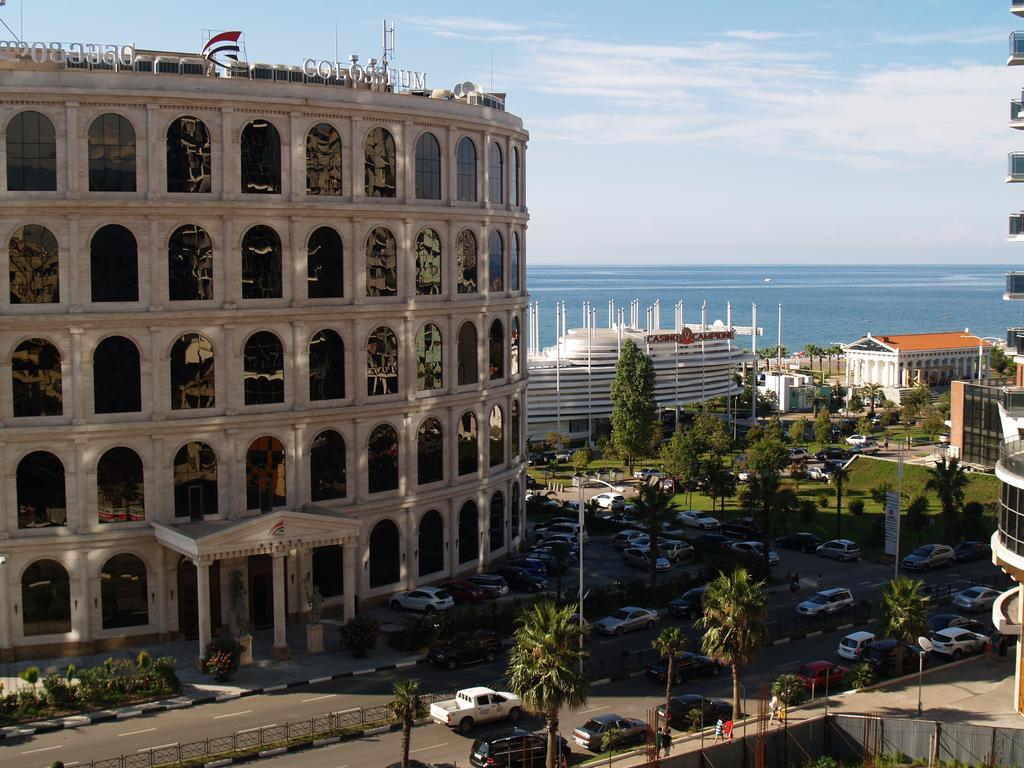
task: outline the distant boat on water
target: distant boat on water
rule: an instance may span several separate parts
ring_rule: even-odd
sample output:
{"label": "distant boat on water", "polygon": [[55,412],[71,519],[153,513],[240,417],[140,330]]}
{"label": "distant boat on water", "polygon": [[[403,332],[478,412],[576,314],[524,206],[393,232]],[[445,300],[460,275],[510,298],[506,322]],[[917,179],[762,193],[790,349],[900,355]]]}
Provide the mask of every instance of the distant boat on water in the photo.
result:
{"label": "distant boat on water", "polygon": [[772,278],[770,277],[765,277],[763,280],[763,282],[768,283],[772,282]]}

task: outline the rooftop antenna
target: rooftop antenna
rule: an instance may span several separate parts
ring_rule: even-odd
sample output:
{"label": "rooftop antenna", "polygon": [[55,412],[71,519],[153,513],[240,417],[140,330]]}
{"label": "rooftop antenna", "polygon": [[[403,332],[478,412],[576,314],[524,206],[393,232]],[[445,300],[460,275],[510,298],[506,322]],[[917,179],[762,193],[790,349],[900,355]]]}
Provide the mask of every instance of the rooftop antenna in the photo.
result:
{"label": "rooftop antenna", "polygon": [[338,24],[336,20],[335,25],[335,61],[337,62],[339,59],[339,47]]}
{"label": "rooftop antenna", "polygon": [[[24,2],[20,3],[21,9],[21,35],[15,33],[7,23],[0,18],[0,24],[2,24],[18,42],[23,42],[23,10]],[[4,6],[7,0],[0,0],[0,7]]]}
{"label": "rooftop antenna", "polygon": [[381,67],[383,71],[387,70],[389,61],[395,57],[395,24],[392,22],[389,27],[388,19],[384,19],[382,27],[383,33],[383,50],[381,62]]}
{"label": "rooftop antenna", "polygon": [[493,51],[490,54],[490,75],[489,88],[489,92],[494,93],[493,80]]}

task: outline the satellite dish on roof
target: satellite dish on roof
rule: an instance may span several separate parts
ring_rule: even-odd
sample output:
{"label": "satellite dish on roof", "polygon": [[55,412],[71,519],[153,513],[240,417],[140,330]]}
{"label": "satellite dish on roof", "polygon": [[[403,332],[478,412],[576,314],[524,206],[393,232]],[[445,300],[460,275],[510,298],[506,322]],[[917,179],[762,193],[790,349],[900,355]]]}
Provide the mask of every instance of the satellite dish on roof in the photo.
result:
{"label": "satellite dish on roof", "polygon": [[461,98],[463,95],[463,84],[460,83],[455,85],[453,89],[453,95],[457,98]]}
{"label": "satellite dish on roof", "polygon": [[934,647],[929,638],[921,635],[918,639],[918,645],[923,651],[927,652],[931,652]]}
{"label": "satellite dish on roof", "polygon": [[462,83],[462,87],[463,95],[467,96],[479,90],[479,86],[472,82],[468,81]]}

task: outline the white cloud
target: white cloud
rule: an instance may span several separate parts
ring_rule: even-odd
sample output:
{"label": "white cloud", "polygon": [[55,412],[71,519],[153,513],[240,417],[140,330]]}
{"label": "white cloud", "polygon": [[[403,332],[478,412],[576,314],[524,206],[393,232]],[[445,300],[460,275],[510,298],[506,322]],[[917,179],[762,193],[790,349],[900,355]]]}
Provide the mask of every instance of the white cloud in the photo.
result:
{"label": "white cloud", "polygon": [[994,29],[992,30],[957,30],[912,34],[877,32],[872,33],[873,41],[880,44],[907,45],[946,45],[950,44],[965,45],[982,44],[986,45],[1007,39],[1006,30]]}
{"label": "white cloud", "polygon": [[771,31],[747,30],[730,30],[723,34],[728,37],[752,41],[769,41],[787,38],[802,37],[813,36],[814,33],[787,33]]}
{"label": "white cloud", "polygon": [[404,20],[413,25],[435,33],[442,36],[461,36],[471,34],[504,34],[524,32],[528,29],[525,25],[490,19],[475,17],[456,17],[434,18],[413,17]]}

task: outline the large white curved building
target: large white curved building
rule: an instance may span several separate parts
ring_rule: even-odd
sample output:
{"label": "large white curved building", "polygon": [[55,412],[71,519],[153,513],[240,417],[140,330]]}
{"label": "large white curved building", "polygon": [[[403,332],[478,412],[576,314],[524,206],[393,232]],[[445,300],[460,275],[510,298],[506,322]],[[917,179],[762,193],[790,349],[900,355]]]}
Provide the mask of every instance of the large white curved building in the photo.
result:
{"label": "large white curved building", "polygon": [[385,84],[323,78],[294,67],[234,68],[227,78],[192,56],[139,52],[128,61],[25,55],[0,50],[0,253],[10,286],[0,293],[0,563],[0,653],[5,659],[73,653],[183,634],[204,643],[221,627],[234,629],[239,605],[255,627],[274,627],[276,655],[288,655],[284,624],[304,613],[315,585],[328,608],[351,617],[357,604],[476,568],[516,547],[523,530],[525,352],[519,342],[525,310],[525,154],[528,133],[497,97],[455,98],[448,92],[397,93]]}

